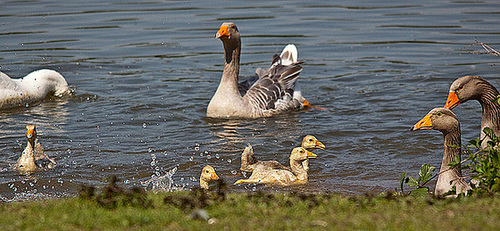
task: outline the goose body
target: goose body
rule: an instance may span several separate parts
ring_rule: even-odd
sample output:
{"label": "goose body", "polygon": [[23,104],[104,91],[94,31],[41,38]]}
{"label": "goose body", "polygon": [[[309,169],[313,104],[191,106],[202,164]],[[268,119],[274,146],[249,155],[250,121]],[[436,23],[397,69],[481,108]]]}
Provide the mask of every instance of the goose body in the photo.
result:
{"label": "goose body", "polygon": [[34,102],[39,101],[51,94],[58,96],[62,96],[71,92],[64,77],[59,73],[55,71],[46,69],[43,69],[32,72],[23,78],[17,79],[13,79],[4,73],[0,72],[0,109],[22,106]]}
{"label": "goose body", "polygon": [[27,145],[25,149],[20,157],[16,163],[15,168],[19,173],[28,175],[38,170],[50,169],[55,167],[56,163],[54,159],[50,158],[44,153],[44,149],[38,141],[37,136],[36,129],[35,125],[29,124],[26,128],[26,136],[28,140]]}
{"label": "goose body", "polygon": [[[254,169],[258,167],[266,169],[279,169],[290,170],[290,168],[284,166],[278,162],[273,160],[269,161],[258,161],[254,156],[253,147],[249,144],[245,149],[241,155],[241,165],[240,170],[247,172],[253,172]],[[301,147],[311,152],[313,149],[320,149],[324,150],[325,146],[315,137],[311,135],[306,135],[302,141]],[[302,162],[303,167],[307,172],[309,169],[309,163],[308,158]]]}
{"label": "goose body", "polygon": [[303,166],[302,162],[307,159],[312,158],[318,157],[313,153],[301,147],[293,148],[290,158],[290,168],[286,168],[281,165],[275,168],[269,165],[263,165],[265,164],[258,165],[254,168],[251,176],[247,179],[242,179],[235,182],[235,184],[251,183],[266,184],[276,184],[284,186],[295,184],[302,184],[308,182],[308,172]]}
{"label": "goose body", "polygon": [[448,98],[445,105],[445,108],[452,109],[460,104],[470,100],[476,100],[482,105],[482,114],[480,138],[485,140],[481,143],[482,148],[487,148],[487,143],[490,139],[484,134],[483,129],[487,127],[491,128],[496,135],[500,137],[500,104],[493,100],[500,94],[494,86],[484,79],[478,76],[464,76],[454,81],[450,87]]}
{"label": "goose body", "polygon": [[444,108],[436,108],[432,110],[423,118],[412,127],[413,132],[414,130],[433,129],[438,130],[443,133],[444,139],[444,150],[442,162],[438,178],[435,189],[435,195],[442,195],[451,190],[455,185],[457,194],[464,193],[471,189],[470,185],[463,179],[460,166],[453,168],[449,167],[450,162],[455,161],[455,157],[461,158],[461,134],[459,121],[456,116],[451,110]]}
{"label": "goose body", "polygon": [[257,76],[246,82],[238,83],[241,46],[241,39],[236,25],[232,23],[223,23],[215,36],[222,41],[224,49],[224,70],[218,87],[207,108],[207,117],[222,118],[248,118],[267,117],[287,111],[302,108],[308,104],[299,91],[294,90],[296,81],[303,68],[299,65],[303,62],[297,62],[297,51],[295,45],[288,45],[283,51],[281,56],[277,55],[274,56],[271,65],[267,70],[259,69],[255,72]]}

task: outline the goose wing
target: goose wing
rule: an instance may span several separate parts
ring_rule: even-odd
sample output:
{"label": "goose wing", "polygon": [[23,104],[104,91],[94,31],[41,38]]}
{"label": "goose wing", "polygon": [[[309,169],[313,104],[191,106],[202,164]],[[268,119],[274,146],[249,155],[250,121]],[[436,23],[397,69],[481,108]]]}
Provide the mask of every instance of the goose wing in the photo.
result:
{"label": "goose wing", "polygon": [[293,94],[296,81],[303,68],[299,65],[304,62],[296,62],[289,65],[282,65],[280,56],[276,55],[273,58],[273,62],[270,68],[252,85],[243,98],[246,101],[252,106],[255,111],[274,110],[287,110],[299,105],[292,104],[293,98]]}

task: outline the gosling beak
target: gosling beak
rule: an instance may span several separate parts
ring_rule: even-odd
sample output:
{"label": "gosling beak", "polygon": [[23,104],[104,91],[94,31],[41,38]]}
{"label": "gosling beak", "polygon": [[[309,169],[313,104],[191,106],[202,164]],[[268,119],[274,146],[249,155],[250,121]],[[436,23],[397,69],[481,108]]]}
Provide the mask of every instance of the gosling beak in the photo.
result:
{"label": "gosling beak", "polygon": [[212,180],[219,180],[219,179],[218,175],[214,172],[212,172],[210,178]]}
{"label": "gosling beak", "polygon": [[410,130],[413,131],[427,129],[432,129],[432,125],[431,121],[430,114],[428,114],[424,117],[413,126]]}
{"label": "gosling beak", "polygon": [[455,92],[454,91],[450,91],[445,105],[444,107],[451,110],[452,109],[460,104],[460,101],[457,96]]}
{"label": "gosling beak", "polygon": [[317,155],[309,151],[305,151],[307,152],[307,158],[310,158],[308,159],[313,158],[317,158]]}
{"label": "gosling beak", "polygon": [[230,35],[229,33],[228,26],[226,25],[222,25],[219,30],[215,35],[215,38],[219,38],[221,39],[223,38],[230,39]]}
{"label": "gosling beak", "polygon": [[26,132],[26,136],[29,140],[30,139],[33,137],[34,131],[33,129],[28,129]]}
{"label": "gosling beak", "polygon": [[320,148],[318,149],[324,150],[325,149],[325,145],[320,142],[321,141],[316,141],[315,148]]}

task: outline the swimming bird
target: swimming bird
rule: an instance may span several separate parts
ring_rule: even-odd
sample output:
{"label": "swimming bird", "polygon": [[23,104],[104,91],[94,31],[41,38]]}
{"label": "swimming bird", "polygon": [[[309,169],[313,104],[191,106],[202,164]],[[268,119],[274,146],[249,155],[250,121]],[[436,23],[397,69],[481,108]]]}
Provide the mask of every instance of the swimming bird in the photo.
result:
{"label": "swimming bird", "polygon": [[269,166],[257,165],[253,171],[251,176],[247,179],[241,179],[235,182],[235,184],[249,183],[272,184],[278,184],[284,186],[295,184],[302,184],[308,182],[308,171],[303,167],[302,162],[308,159],[317,157],[315,154],[301,147],[297,147],[292,150],[290,157],[290,169],[276,168],[269,168]]}
{"label": "swimming bird", "polygon": [[431,129],[438,130],[443,133],[444,139],[444,152],[440,170],[435,189],[435,195],[442,195],[451,190],[453,186],[455,186],[457,195],[461,193],[467,193],[467,191],[471,189],[470,185],[464,180],[459,166],[452,168],[449,165],[450,162],[455,161],[455,157],[461,158],[461,134],[459,121],[456,116],[451,110],[444,108],[434,108],[424,117],[412,127],[412,131],[427,129]]}
{"label": "swimming bird", "polygon": [[0,109],[24,106],[27,104],[42,100],[49,95],[62,96],[70,93],[70,90],[64,77],[59,73],[53,70],[43,69],[32,72],[23,78],[17,79],[13,79],[4,73],[0,72]]}
{"label": "swimming bird", "polygon": [[56,163],[54,159],[48,157],[44,152],[44,150],[40,143],[38,142],[36,128],[34,124],[30,124],[26,126],[26,136],[28,140],[27,145],[21,156],[19,158],[15,166],[16,169],[19,173],[28,175],[34,172],[39,169],[50,169],[55,167]]}
{"label": "swimming bird", "polygon": [[219,178],[215,171],[215,170],[212,166],[208,165],[206,165],[202,170],[202,172],[200,178],[200,187],[204,189],[209,189],[209,182],[215,180],[219,180]]}
{"label": "swimming bird", "polygon": [[299,91],[294,90],[297,78],[302,70],[301,63],[296,61],[297,54],[295,45],[288,45],[282,53],[282,56],[274,55],[271,66],[266,70],[260,69],[256,70],[258,78],[245,84],[238,84],[241,46],[241,41],[239,32],[235,24],[226,22],[222,24],[215,36],[222,41],[224,49],[224,68],[220,83],[207,108],[207,117],[220,118],[248,118],[267,117],[287,111],[302,108],[308,105],[308,103]]}
{"label": "swimming bird", "polygon": [[[240,170],[247,172],[252,172],[257,166],[261,165],[266,166],[270,169],[275,169],[279,168],[281,169],[290,170],[290,168],[284,166],[278,162],[274,160],[266,161],[259,161],[254,157],[253,148],[249,143],[241,155],[241,165]],[[325,146],[315,137],[311,135],[306,135],[302,141],[301,147],[305,148],[305,149],[310,151],[314,149],[320,149],[324,150]],[[309,162],[306,158],[302,163],[305,170],[308,171],[309,169]]]}
{"label": "swimming bird", "polygon": [[499,92],[494,86],[484,79],[478,76],[464,76],[457,79],[451,84],[448,97],[444,108],[452,109],[460,104],[470,100],[476,100],[481,104],[482,108],[481,133],[480,138],[484,139],[481,144],[482,148],[487,148],[487,143],[490,139],[484,134],[483,129],[487,127],[491,128],[497,136],[500,136],[500,104],[494,100],[499,94]]}

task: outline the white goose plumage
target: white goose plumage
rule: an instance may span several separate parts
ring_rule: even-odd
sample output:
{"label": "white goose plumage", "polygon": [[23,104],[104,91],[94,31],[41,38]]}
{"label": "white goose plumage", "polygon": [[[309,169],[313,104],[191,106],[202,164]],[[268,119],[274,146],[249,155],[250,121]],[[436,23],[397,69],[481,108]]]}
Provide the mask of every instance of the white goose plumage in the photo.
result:
{"label": "white goose plumage", "polygon": [[32,72],[23,78],[17,79],[13,79],[4,73],[0,72],[0,109],[24,106],[30,103],[42,100],[48,95],[52,94],[56,96],[62,96],[70,93],[70,90],[64,77],[59,73],[55,71],[47,69],[43,69]]}

